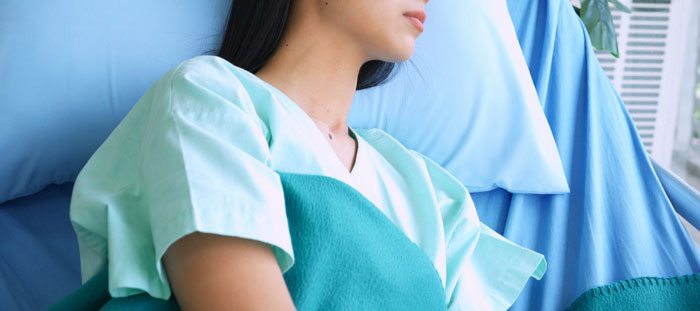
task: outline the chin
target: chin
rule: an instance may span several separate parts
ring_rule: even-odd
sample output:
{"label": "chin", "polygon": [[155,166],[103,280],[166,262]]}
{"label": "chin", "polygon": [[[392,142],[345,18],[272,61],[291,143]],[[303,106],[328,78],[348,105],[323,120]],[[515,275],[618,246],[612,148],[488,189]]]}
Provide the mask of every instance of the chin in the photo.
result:
{"label": "chin", "polygon": [[407,60],[410,59],[413,54],[415,50],[415,45],[413,42],[409,45],[406,45],[402,47],[403,48],[397,50],[391,55],[390,59],[384,61],[393,62],[402,62]]}
{"label": "chin", "polygon": [[393,62],[402,62],[406,61],[411,58],[412,55],[414,50],[412,49],[408,52],[403,55],[395,61]]}
{"label": "chin", "polygon": [[375,54],[373,59],[375,59],[387,62],[391,62],[396,63],[405,61],[411,58],[414,52],[415,48],[415,44],[416,38],[412,36],[407,36],[397,40],[385,41],[384,45],[378,48],[381,54]]}

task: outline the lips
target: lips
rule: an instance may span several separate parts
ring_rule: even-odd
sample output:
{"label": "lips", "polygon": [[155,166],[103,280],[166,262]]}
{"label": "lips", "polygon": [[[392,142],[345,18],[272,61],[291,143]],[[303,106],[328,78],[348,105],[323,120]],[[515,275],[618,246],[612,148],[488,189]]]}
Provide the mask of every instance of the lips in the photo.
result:
{"label": "lips", "polygon": [[424,28],[423,24],[424,24],[426,17],[426,13],[423,11],[412,11],[404,14],[404,17],[421,33],[423,32]]}
{"label": "lips", "polygon": [[415,18],[419,20],[421,24],[424,24],[426,19],[426,15],[425,11],[412,11],[404,14],[404,16],[411,17]]}

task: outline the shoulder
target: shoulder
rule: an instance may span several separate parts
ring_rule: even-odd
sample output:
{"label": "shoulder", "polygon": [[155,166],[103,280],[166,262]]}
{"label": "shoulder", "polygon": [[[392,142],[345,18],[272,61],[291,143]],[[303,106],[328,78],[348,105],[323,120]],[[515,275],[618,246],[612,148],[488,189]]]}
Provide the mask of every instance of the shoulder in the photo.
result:
{"label": "shoulder", "polygon": [[360,129],[354,130],[376,150],[393,166],[398,170],[405,172],[401,175],[408,176],[415,176],[418,174],[425,176],[429,181],[432,187],[437,200],[447,199],[448,201],[465,203],[469,205],[473,204],[470,196],[465,186],[452,174],[440,165],[430,158],[414,150],[408,148],[391,135],[380,129],[372,128],[374,129]]}
{"label": "shoulder", "polygon": [[264,93],[266,87],[262,81],[252,73],[231,63],[220,57],[207,55],[194,57],[179,64],[167,73],[153,85],[149,89],[139,104],[149,106],[148,110],[158,118],[162,115],[182,116],[186,115],[196,121],[211,122],[217,120],[241,118],[254,122],[265,131],[265,126],[260,114],[270,109],[260,109],[269,106],[270,97],[259,96]]}
{"label": "shoulder", "polygon": [[156,83],[166,90],[168,94],[177,93],[178,97],[170,97],[169,101],[181,101],[190,97],[215,97],[219,99],[242,103],[251,102],[248,89],[256,77],[251,73],[226,61],[226,60],[216,56],[209,56],[208,55],[194,57],[179,64]]}
{"label": "shoulder", "polygon": [[355,131],[368,143],[390,162],[404,161],[409,160],[424,167],[426,157],[415,151],[407,148],[395,138],[383,130],[376,128],[369,129],[356,129]]}
{"label": "shoulder", "polygon": [[356,133],[362,137],[367,142],[380,152],[384,157],[386,153],[408,156],[413,156],[412,151],[408,149],[396,139],[386,132],[377,128],[368,128],[366,129],[354,129]]}
{"label": "shoulder", "polygon": [[377,150],[383,156],[389,160],[399,160],[395,158],[411,159],[419,164],[428,168],[441,170],[448,174],[441,166],[426,156],[414,150],[408,148],[388,133],[378,128],[374,128],[370,129],[359,129],[355,130],[360,136]]}
{"label": "shoulder", "polygon": [[231,82],[242,83],[255,77],[254,74],[240,67],[234,65],[221,57],[210,55],[200,55],[184,61],[179,64],[167,74],[171,81],[181,80],[194,81],[199,81],[203,79],[218,79],[229,80],[226,82]]}

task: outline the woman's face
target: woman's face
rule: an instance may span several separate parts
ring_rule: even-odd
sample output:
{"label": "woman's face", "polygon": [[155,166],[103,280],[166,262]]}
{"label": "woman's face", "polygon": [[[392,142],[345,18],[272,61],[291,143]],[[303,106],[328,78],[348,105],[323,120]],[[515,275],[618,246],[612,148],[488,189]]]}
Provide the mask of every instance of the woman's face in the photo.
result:
{"label": "woman's face", "polygon": [[[422,32],[422,24],[425,20],[425,5],[430,0],[315,0],[320,7],[320,13],[324,24],[333,27],[343,35],[351,40],[367,55],[367,60],[380,60],[390,62],[401,62],[410,58],[415,48],[415,41]],[[407,17],[410,15],[416,16],[413,18]]]}

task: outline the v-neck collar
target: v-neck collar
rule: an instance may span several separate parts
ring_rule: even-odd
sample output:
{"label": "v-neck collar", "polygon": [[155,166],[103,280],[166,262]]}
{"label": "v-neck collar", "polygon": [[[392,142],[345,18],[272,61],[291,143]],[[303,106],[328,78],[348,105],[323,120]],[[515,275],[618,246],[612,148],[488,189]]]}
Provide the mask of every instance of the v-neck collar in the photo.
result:
{"label": "v-neck collar", "polygon": [[362,146],[361,139],[353,129],[348,125],[348,127],[350,134],[355,140],[357,145],[354,159],[354,163],[352,168],[349,172],[350,175],[356,175],[356,174],[358,170],[358,165],[361,161],[360,162],[361,156],[361,150],[364,151],[364,146]]}
{"label": "v-neck collar", "polygon": [[299,115],[305,118],[305,123],[313,128],[316,137],[316,141],[321,140],[323,143],[319,143],[325,151],[323,153],[333,158],[332,162],[335,167],[334,171],[339,170],[343,172],[343,176],[348,177],[354,177],[358,171],[359,164],[361,164],[362,154],[364,151],[365,147],[361,137],[348,125],[349,132],[354,138],[357,145],[357,149],[355,153],[355,159],[354,164],[351,170],[348,170],[342,162],[340,158],[324,136],[321,130],[307,113],[286,94],[274,86],[251,73],[251,75],[266,85],[272,90],[277,93],[292,104],[292,109],[296,110]]}

